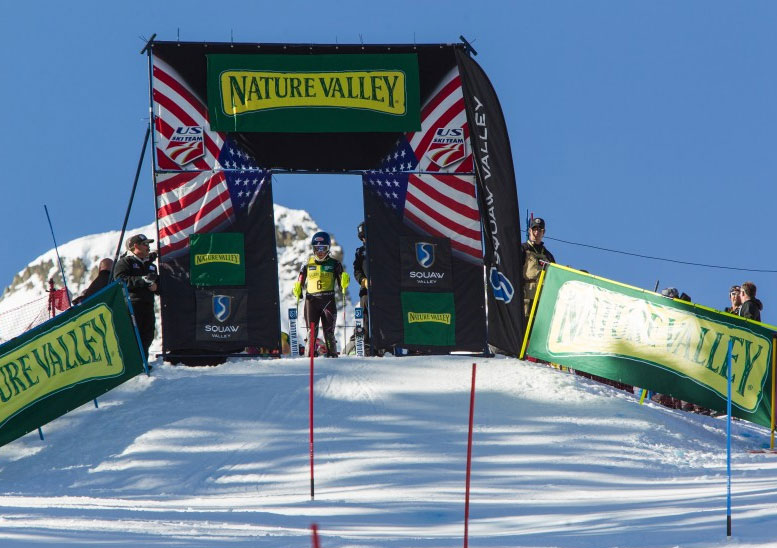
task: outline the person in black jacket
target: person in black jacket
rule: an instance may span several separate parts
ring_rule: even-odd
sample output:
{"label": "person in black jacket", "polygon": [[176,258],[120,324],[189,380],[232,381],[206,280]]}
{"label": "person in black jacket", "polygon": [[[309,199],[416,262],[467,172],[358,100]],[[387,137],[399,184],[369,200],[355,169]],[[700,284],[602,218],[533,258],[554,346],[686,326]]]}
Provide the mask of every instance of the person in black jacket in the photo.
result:
{"label": "person in black jacket", "polygon": [[364,340],[366,344],[369,340],[368,294],[368,265],[367,258],[366,237],[364,229],[365,225],[363,222],[358,225],[357,232],[358,237],[363,245],[356,249],[353,265],[354,276],[360,286],[359,292],[360,304],[363,314],[363,320],[362,324],[365,331]]}
{"label": "person in black jacket", "polygon": [[520,252],[522,256],[523,272],[522,280],[523,286],[524,310],[524,323],[528,322],[530,312],[536,292],[540,274],[543,269],[542,263],[556,263],[555,259],[551,252],[545,247],[542,241],[545,233],[545,221],[541,218],[533,218],[528,229],[528,239],[520,246]]}
{"label": "person in black jacket", "polygon": [[757,289],[754,283],[749,281],[741,284],[740,294],[741,302],[742,302],[737,315],[754,320],[761,322],[761,317],[760,312],[763,307],[761,301],[756,298],[756,291]]}
{"label": "person in black jacket", "polygon": [[100,261],[98,275],[82,293],[81,295],[75,298],[72,302],[73,305],[77,305],[87,298],[94,294],[108,285],[111,280],[110,279],[111,270],[113,266],[113,260],[109,258],[105,258]]}
{"label": "person in black jacket", "polygon": [[150,345],[153,340],[155,328],[154,295],[157,291],[158,272],[150,251],[150,244],[155,240],[147,238],[144,234],[137,234],[127,239],[127,246],[128,252],[119,259],[114,270],[114,279],[123,281],[127,286],[143,349],[147,358]]}

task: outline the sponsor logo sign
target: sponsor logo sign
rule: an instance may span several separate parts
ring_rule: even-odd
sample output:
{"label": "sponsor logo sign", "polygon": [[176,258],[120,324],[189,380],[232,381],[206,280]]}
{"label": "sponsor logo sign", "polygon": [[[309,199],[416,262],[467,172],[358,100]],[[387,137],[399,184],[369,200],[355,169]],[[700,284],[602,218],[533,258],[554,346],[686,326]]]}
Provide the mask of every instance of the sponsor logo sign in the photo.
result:
{"label": "sponsor logo sign", "polygon": [[194,262],[195,266],[212,263],[224,263],[236,265],[241,265],[241,258],[239,253],[204,253],[202,254],[194,254]]}
{"label": "sponsor logo sign", "polygon": [[208,104],[212,129],[220,131],[329,132],[415,131],[420,129],[419,85],[417,56],[413,54],[308,55],[208,54]]}
{"label": "sponsor logo sign", "polygon": [[774,332],[765,325],[735,317],[704,307],[662,297],[656,294],[552,264],[547,267],[526,352],[530,355],[593,374],[645,388],[713,409],[725,409],[727,394],[728,348],[731,343],[732,404],[736,415],[764,425],[769,425],[771,411],[764,386],[769,386]]}
{"label": "sponsor logo sign", "polygon": [[191,234],[190,239],[190,281],[193,286],[223,286],[227,285],[240,286],[245,285],[245,270],[244,237],[243,233],[228,233],[201,234]]}
{"label": "sponsor logo sign", "polygon": [[107,305],[100,304],[67,322],[43,333],[27,343],[0,357],[0,427],[19,412],[52,394],[89,380],[114,377],[124,373],[124,365],[113,323],[113,313]]}
{"label": "sponsor logo sign", "polygon": [[456,345],[455,328],[455,309],[453,292],[411,292],[401,292],[401,299],[403,315],[404,338],[403,343],[408,345],[429,346],[452,346]]}
{"label": "sponsor logo sign", "polygon": [[453,314],[445,313],[411,312],[408,312],[408,323],[433,322],[442,323],[446,325],[450,325]]}
{"label": "sponsor logo sign", "polygon": [[753,411],[757,405],[761,388],[768,372],[768,360],[771,340],[741,327],[703,318],[686,311],[635,298],[579,281],[568,281],[562,285],[557,297],[548,335],[548,349],[555,354],[587,354],[616,355],[624,358],[658,364],[662,367],[697,380],[724,397],[727,393],[727,358],[728,342],[732,342],[733,403],[743,409]]}
{"label": "sponsor logo sign", "polygon": [[444,168],[461,161],[466,157],[466,146],[465,142],[464,129],[460,127],[446,127],[444,128],[437,128],[427,151],[426,155],[430,160],[441,168]]}
{"label": "sponsor logo sign", "polygon": [[166,155],[181,166],[183,166],[205,155],[204,138],[204,134],[202,126],[178,126],[171,135],[165,148]]}
{"label": "sponsor logo sign", "polygon": [[404,237],[400,243],[401,247],[402,287],[409,289],[421,288],[435,290],[448,290],[452,287],[451,270],[451,258],[450,241],[445,238],[432,238],[424,235],[424,240]]}
{"label": "sponsor logo sign", "polygon": [[203,291],[197,291],[197,316],[196,337],[197,341],[225,342],[246,341],[248,336],[247,331],[247,292],[243,290],[231,290],[218,293]]}

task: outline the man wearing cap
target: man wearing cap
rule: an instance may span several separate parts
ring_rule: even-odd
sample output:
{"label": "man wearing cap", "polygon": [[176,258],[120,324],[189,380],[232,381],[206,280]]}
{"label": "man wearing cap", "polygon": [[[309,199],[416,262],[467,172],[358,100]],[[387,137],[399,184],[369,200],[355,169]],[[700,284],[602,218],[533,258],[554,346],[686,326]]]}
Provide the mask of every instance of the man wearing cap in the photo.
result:
{"label": "man wearing cap", "polygon": [[725,308],[725,312],[738,315],[739,309],[741,305],[740,286],[738,285],[731,286],[729,294],[731,306]]}
{"label": "man wearing cap", "polygon": [[157,290],[157,284],[158,274],[156,266],[151,256],[150,245],[154,240],[148,238],[143,234],[138,234],[129,238],[126,243],[128,251],[117,261],[114,272],[114,278],[125,283],[128,290],[142,345],[147,359],[150,345],[153,340],[155,327],[154,294]]}
{"label": "man wearing cap", "polygon": [[521,252],[523,260],[523,275],[524,321],[528,322],[530,311],[535,295],[540,274],[543,268],[542,263],[556,263],[555,259],[552,254],[544,245],[542,241],[545,233],[545,221],[541,218],[532,218],[528,231],[528,240],[521,245]]}

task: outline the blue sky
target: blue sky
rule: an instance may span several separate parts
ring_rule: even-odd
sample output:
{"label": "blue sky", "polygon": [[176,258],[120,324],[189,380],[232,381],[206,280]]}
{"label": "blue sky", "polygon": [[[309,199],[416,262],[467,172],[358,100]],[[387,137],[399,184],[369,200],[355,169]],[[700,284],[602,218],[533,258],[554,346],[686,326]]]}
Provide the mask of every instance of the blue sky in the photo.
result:
{"label": "blue sky", "polygon": [[[500,97],[510,134],[522,218],[527,210],[547,219],[547,237],[646,255],[721,266],[776,271],[774,210],[777,194],[777,32],[777,2],[669,1],[420,2],[211,2],[177,1],[11,3],[5,6],[0,26],[6,53],[0,61],[5,128],[2,139],[4,163],[0,284],[5,287],[20,268],[53,245],[42,205],[48,205],[59,242],[121,227],[148,117],[148,69],[141,36],[175,40],[208,41],[283,42],[454,43],[462,33],[472,42]],[[696,267],[638,258],[547,240],[558,262],[643,288],[675,286],[706,306],[725,307],[729,285],[751,279],[757,284],[767,323],[777,323],[777,274]],[[348,270],[356,243],[355,228],[363,215],[359,178],[281,176],[274,188],[277,203],[307,210],[346,246]],[[145,162],[129,226],[147,224],[155,218],[149,162]]]}

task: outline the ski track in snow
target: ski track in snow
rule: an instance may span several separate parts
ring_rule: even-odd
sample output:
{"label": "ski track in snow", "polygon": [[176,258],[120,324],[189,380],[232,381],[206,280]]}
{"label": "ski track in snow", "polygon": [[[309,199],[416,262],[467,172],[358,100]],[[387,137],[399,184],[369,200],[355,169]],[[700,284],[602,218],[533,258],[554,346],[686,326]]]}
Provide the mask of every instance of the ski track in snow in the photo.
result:
{"label": "ski track in snow", "polygon": [[[140,376],[100,398],[99,410],[89,403],[44,427],[45,442],[34,432],[0,449],[0,545],[4,547],[50,546],[281,547],[310,546],[310,524],[318,523],[322,548],[445,547],[462,545],[467,432],[472,359],[455,357],[316,360],[315,363],[315,501],[309,495],[308,392],[308,359],[244,360],[206,368],[173,367],[156,362],[152,377]],[[777,547],[777,456],[746,451],[768,445],[768,430],[739,420],[733,424],[733,540],[725,538],[725,420],[666,409],[651,403],[640,406],[633,395],[541,365],[499,358],[478,361],[470,514],[470,545],[490,547]]]}

